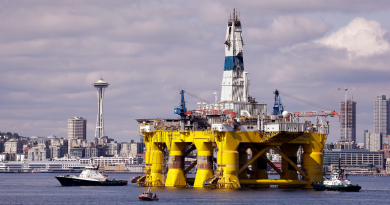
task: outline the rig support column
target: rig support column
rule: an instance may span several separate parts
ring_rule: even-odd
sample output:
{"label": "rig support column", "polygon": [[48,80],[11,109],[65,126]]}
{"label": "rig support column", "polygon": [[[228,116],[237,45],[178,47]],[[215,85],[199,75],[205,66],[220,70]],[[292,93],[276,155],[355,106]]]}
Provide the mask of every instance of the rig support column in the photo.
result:
{"label": "rig support column", "polygon": [[233,138],[231,134],[227,132],[228,133],[220,133],[222,134],[219,138],[217,142],[218,149],[217,162],[219,169],[221,175],[218,183],[220,184],[222,188],[240,188],[240,183],[238,177],[239,164],[238,159],[238,153],[237,149],[239,144],[239,141]]}
{"label": "rig support column", "polygon": [[310,184],[312,183],[310,182],[315,182],[322,181],[323,179],[324,172],[323,171],[323,155],[322,150],[324,145],[326,141],[326,134],[322,134],[318,133],[319,134],[312,134],[312,139],[310,144],[305,144],[301,146],[303,146],[302,167],[304,171],[308,176],[308,180],[310,183],[306,186],[303,188],[312,188]]}
{"label": "rig support column", "polygon": [[[151,161],[151,156],[150,158],[151,152],[151,143],[152,143],[150,139],[151,138],[150,134],[143,133],[144,135],[144,141],[146,150],[145,153],[145,167],[143,171],[144,172],[146,181],[151,181],[151,169],[152,165],[150,159]],[[138,185],[141,186],[141,184]],[[143,185],[145,185],[144,183]]]}
{"label": "rig support column", "polygon": [[184,151],[186,147],[187,143],[183,142],[172,142],[172,145],[169,158],[168,165],[169,168],[166,181],[165,186],[170,187],[186,186],[187,185],[186,180],[184,174]]}
{"label": "rig support column", "polygon": [[[150,164],[151,169],[150,170],[150,174],[145,181],[145,186],[162,186],[163,184],[162,179],[163,181],[162,166],[163,154],[161,149],[158,145],[158,143],[154,142],[152,140],[148,142],[148,144],[151,149],[150,151],[148,150],[145,155],[146,156],[146,163]],[[151,153],[149,155],[148,151],[149,152]]]}
{"label": "rig support column", "polygon": [[203,182],[209,178],[213,176],[213,160],[212,162],[213,147],[211,142],[197,141],[194,142],[198,152],[197,153],[197,171],[194,184],[194,187],[203,187]]}

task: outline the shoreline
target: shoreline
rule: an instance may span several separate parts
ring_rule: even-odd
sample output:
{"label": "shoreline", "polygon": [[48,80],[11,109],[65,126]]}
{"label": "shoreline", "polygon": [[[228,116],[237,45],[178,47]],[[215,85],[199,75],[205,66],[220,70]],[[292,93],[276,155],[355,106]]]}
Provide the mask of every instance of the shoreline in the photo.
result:
{"label": "shoreline", "polygon": [[[390,173],[382,174],[384,173],[378,173],[376,174],[348,174],[348,176],[366,176],[383,177],[390,177]],[[108,171],[104,172],[103,170],[103,173],[112,174],[143,174],[143,172],[139,172],[121,171]],[[0,173],[25,173],[40,174],[40,172],[34,172],[28,171],[30,172],[12,171],[0,171]],[[80,171],[60,171],[46,172],[42,172],[45,173],[81,173],[81,169]],[[268,175],[279,175],[276,173],[268,173]],[[330,175],[330,173],[326,173],[326,175]]]}
{"label": "shoreline", "polygon": [[[61,171],[45,172],[34,172],[28,171],[30,172],[13,171],[0,171],[0,173],[29,173],[33,174],[50,173],[81,173],[81,171]],[[113,174],[144,174],[141,172],[135,172],[125,171],[117,172],[113,172],[109,171],[111,172],[104,172],[102,173]]]}

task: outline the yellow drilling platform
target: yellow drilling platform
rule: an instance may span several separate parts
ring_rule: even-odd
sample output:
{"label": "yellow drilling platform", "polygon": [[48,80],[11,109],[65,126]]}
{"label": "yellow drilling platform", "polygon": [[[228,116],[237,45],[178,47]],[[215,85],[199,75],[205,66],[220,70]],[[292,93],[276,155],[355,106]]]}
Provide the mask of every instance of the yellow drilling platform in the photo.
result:
{"label": "yellow drilling platform", "polygon": [[[280,97],[280,91],[275,91],[275,103],[271,113],[267,115],[267,104],[258,102],[249,95],[249,73],[244,71],[242,30],[240,18],[233,11],[233,17],[229,19],[226,32],[225,51],[225,62],[223,74],[221,97],[219,101],[215,92],[215,102],[208,102],[184,90],[180,91],[181,97],[180,106],[174,109],[174,113],[181,116],[177,119],[137,119],[140,125],[139,132],[143,134],[146,149],[144,175],[136,180],[139,186],[154,186],[185,187],[190,184],[194,187],[227,188],[254,187],[268,187],[273,184],[281,188],[312,188],[311,183],[323,180],[323,148],[329,132],[329,127],[326,117],[337,115],[334,111],[304,112],[294,112],[290,113],[284,110]],[[195,110],[187,110],[184,95],[185,93],[202,101]],[[279,154],[281,158],[281,166],[276,166],[266,155],[271,152]],[[280,175],[280,179],[268,179],[267,164]],[[196,158],[191,165],[185,167],[185,158],[191,153],[196,153]],[[317,117],[316,124],[309,121],[299,122],[299,117]],[[197,169],[195,178],[186,177],[191,169]]]}

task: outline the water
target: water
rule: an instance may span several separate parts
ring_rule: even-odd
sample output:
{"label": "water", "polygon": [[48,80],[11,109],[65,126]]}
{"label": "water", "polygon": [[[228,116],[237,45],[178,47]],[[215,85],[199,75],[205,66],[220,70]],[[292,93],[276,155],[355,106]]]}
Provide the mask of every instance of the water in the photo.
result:
{"label": "water", "polygon": [[[366,177],[350,176],[351,183],[356,183],[362,186],[361,192],[318,192],[313,190],[293,189],[279,189],[275,188],[261,189],[234,190],[218,189],[188,188],[161,188],[155,187],[151,189],[158,194],[160,201],[156,202],[142,202],[138,200],[138,196],[146,189],[130,183],[128,186],[116,187],[62,187],[58,181],[53,177],[57,174],[49,173],[24,173],[10,174],[0,173],[0,204],[144,204],[148,203],[169,204],[257,204],[261,203],[274,204],[380,204],[390,204],[390,177]],[[110,179],[124,179],[129,181],[134,174],[110,174]],[[271,179],[277,176],[270,176]]]}

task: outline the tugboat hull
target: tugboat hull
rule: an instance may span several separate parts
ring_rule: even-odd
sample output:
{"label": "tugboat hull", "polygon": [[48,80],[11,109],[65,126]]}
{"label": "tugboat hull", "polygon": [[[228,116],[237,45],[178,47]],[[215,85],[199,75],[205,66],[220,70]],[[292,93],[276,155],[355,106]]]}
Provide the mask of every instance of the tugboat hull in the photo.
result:
{"label": "tugboat hull", "polygon": [[314,183],[314,182],[311,184],[313,188],[317,191],[339,191],[354,192],[358,192],[361,188],[361,186],[355,185],[332,185],[325,185],[321,183]]}
{"label": "tugboat hull", "polygon": [[55,178],[60,182],[62,186],[122,186],[127,185],[128,181],[124,180],[114,180],[98,181],[86,180],[75,178],[68,177],[56,176]]}
{"label": "tugboat hull", "polygon": [[142,196],[139,196],[139,199],[142,201],[155,201],[160,200],[158,198],[154,198]]}

